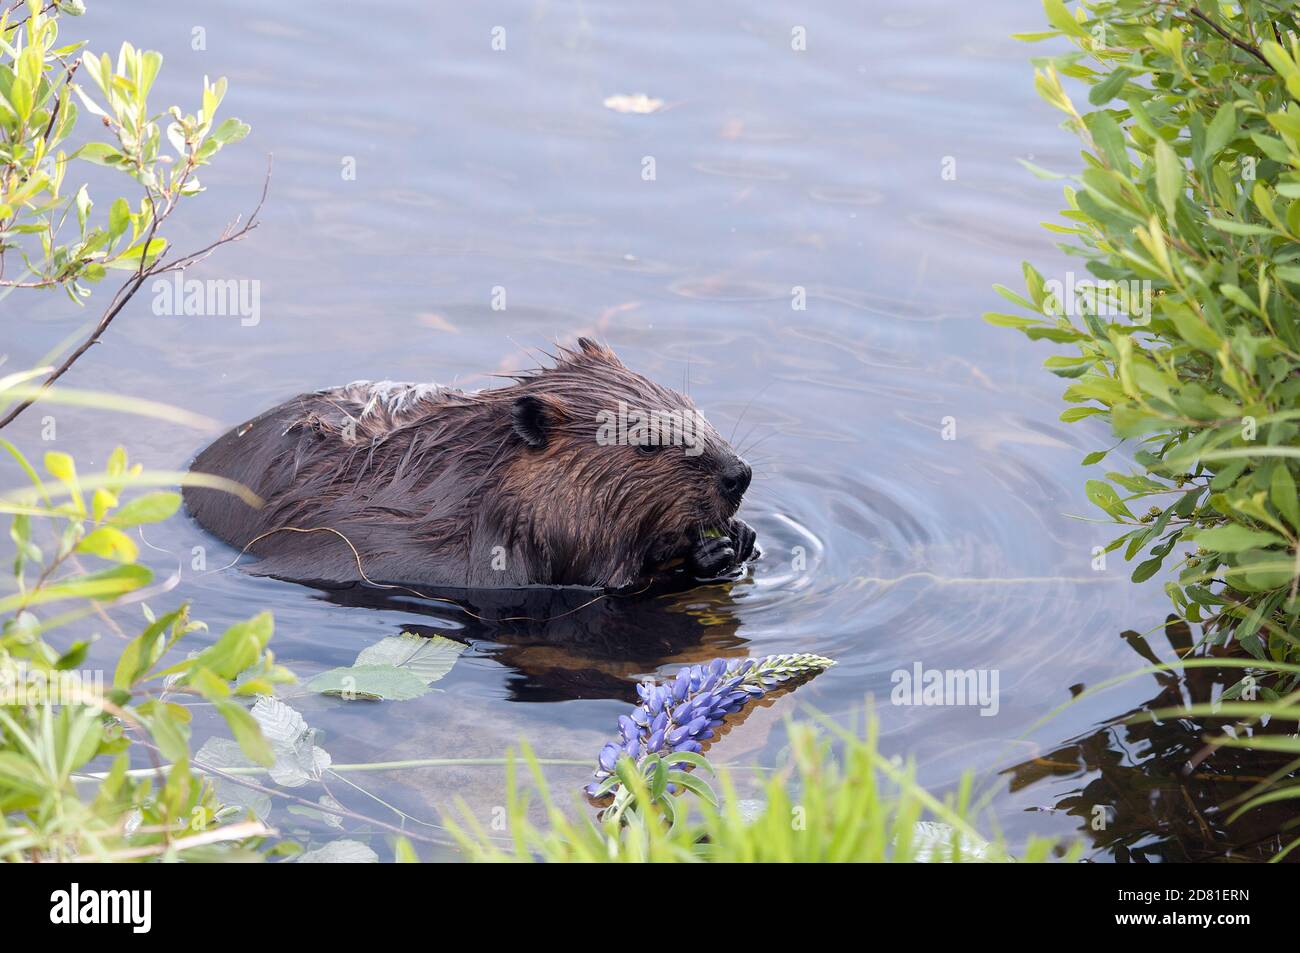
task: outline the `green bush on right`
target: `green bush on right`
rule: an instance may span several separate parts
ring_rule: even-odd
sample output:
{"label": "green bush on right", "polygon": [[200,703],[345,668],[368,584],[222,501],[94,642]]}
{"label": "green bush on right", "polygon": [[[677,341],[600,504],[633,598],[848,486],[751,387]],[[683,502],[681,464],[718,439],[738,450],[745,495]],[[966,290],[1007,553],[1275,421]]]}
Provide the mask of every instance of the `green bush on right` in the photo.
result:
{"label": "green bush on right", "polygon": [[[1047,277],[1025,262],[1025,295],[998,285],[999,293],[1032,315],[989,313],[985,320],[1061,346],[1045,366],[1066,381],[1064,421],[1104,419],[1143,470],[1087,481],[1086,494],[1122,531],[1106,548],[1137,562],[1132,577],[1139,582],[1164,569],[1178,572],[1166,587],[1180,616],[1203,624],[1216,642],[1236,641],[1262,663],[1300,661],[1294,629],[1300,610],[1300,507],[1296,487],[1300,461],[1300,33],[1293,4],[1252,0],[1236,5],[1103,0],[1068,7],[1060,0],[1044,0],[1051,31],[1020,35],[1028,41],[1065,37],[1076,49],[1035,60],[1037,90],[1067,117],[1064,126],[1082,140],[1082,171],[1068,177],[1061,222],[1045,223],[1081,270]],[[1075,104],[1062,79],[1085,84],[1087,107]],[[1087,455],[1087,465],[1103,461],[1113,447]],[[1067,178],[1030,165],[1040,177]]]}

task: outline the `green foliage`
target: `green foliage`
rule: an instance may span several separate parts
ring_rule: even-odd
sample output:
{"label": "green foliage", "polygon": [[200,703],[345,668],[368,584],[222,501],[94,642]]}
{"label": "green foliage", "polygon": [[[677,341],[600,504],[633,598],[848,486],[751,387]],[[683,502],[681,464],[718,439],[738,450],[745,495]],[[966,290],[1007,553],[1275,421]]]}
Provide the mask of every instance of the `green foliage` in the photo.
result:
{"label": "green foliage", "polygon": [[[123,44],[116,59],[83,51],[84,43],[59,43],[59,16],[47,14],[38,0],[29,0],[16,19],[8,11],[0,16],[0,214],[0,263],[9,252],[21,259],[25,273],[10,277],[0,268],[0,288],[61,288],[78,303],[91,294],[89,286],[103,279],[110,268],[140,273],[155,263],[168,246],[157,230],[182,199],[203,190],[195,174],[225,145],[245,137],[249,126],[233,118],[217,124],[215,115],[227,88],[225,79],[204,83],[201,107],[191,115],[174,106],[161,113],[152,111],[147,97],[162,65],[162,55]],[[125,173],[141,188],[136,202],[121,196],[101,204],[106,212],[96,216],[88,185],[67,181],[70,160],[79,159]],[[112,140],[70,144],[79,120],[79,105],[92,115],[95,129]],[[63,3],[59,12],[75,15],[79,7]]]}
{"label": "green foliage", "polygon": [[[180,507],[180,495],[168,489],[124,497],[125,493],[178,483],[179,474],[144,472],[117,448],[100,474],[82,475],[66,452],[45,453],[45,476],[7,439],[0,446],[32,484],[0,495],[15,553],[9,585],[0,586],[0,858],[34,860],[244,857],[270,830],[217,802],[211,784],[192,773],[189,743],[194,702],[219,712],[248,759],[270,765],[275,754],[245,703],[291,677],[266,650],[273,623],[266,612],[231,627],[207,649],[179,658],[175,648],[186,635],[205,626],[190,619],[188,604],[155,616],[145,600],[172,588],[140,563],[134,528],[168,518]],[[227,83],[204,83],[200,110],[153,112],[147,98],[161,67],[162,55],[123,44],[115,61],[59,39],[60,16],[85,12],[81,1],[4,3],[0,24],[0,299],[17,289],[62,289],[79,304],[111,268],[130,272],[91,338],[58,369],[47,367],[0,377],[1,427],[33,399],[94,406],[193,424],[198,419],[150,401],[47,388],[100,333],[149,273],[197,260],[203,252],[166,265],[160,227],[182,199],[202,190],[194,172],[249,129],[237,120],[214,121]],[[67,176],[77,158],[130,176],[139,190],[136,200],[116,196],[96,215],[88,185]],[[88,618],[103,623],[125,642],[111,679],[83,669],[91,644],[79,634]],[[122,631],[106,607],[137,602],[144,612],[143,629],[133,637]],[[156,766],[142,771],[131,767],[133,752]],[[86,772],[97,758],[110,770]],[[253,502],[247,490],[217,481]],[[81,108],[93,117],[78,125]]]}
{"label": "green foliage", "polygon": [[[1071,349],[1046,361],[1049,370],[1069,381],[1062,421],[1101,418],[1131,448],[1144,473],[1111,472],[1087,485],[1089,499],[1125,530],[1108,547],[1138,561],[1132,577],[1139,582],[1168,567],[1180,572],[1166,587],[1181,615],[1208,624],[1220,641],[1232,634],[1257,659],[1297,660],[1300,511],[1295,484],[1300,467],[1300,106],[1300,29],[1293,4],[1252,0],[1238,7],[1101,0],[1069,8],[1060,0],[1044,0],[1052,31],[1022,38],[1066,37],[1078,50],[1037,60],[1036,87],[1045,100],[1068,116],[1064,126],[1082,139],[1084,168],[1065,189],[1064,223],[1045,226],[1064,237],[1062,248],[1086,264],[1085,278],[1052,281],[1025,263],[1026,295],[998,286],[1001,295],[1036,316],[988,314],[986,320]],[[1061,78],[1085,84],[1090,108],[1080,112]],[[1097,463],[1110,451],[1097,451],[1084,462]]]}
{"label": "green foliage", "polygon": [[[129,529],[168,518],[180,505],[179,494],[162,490],[124,498],[144,472],[119,448],[110,455],[104,474],[83,481],[69,455],[50,451],[43,461],[48,480],[8,440],[0,442],[32,482],[34,495],[9,493],[0,498],[0,513],[11,515],[10,536],[15,548],[10,593],[0,597],[0,858],[38,860],[242,857],[270,831],[258,822],[225,824],[241,815],[217,803],[211,785],[191,772],[190,730],[193,702],[208,703],[223,717],[247,758],[267,766],[275,761],[272,748],[242,700],[273,692],[276,684],[292,680],[267,649],[273,625],[267,612],[232,626],[205,650],[177,659],[176,646],[187,634],[207,627],[190,618],[188,604],[156,616],[143,601],[144,629],[125,644],[111,678],[83,669],[90,643],[63,636],[70,625],[91,615],[118,629],[103,609],[110,604],[141,600],[151,594],[152,571],[137,562],[138,549]],[[143,776],[130,770],[132,751],[169,764]],[[96,758],[105,759],[109,771],[89,775],[84,769]]]}
{"label": "green foliage", "polygon": [[702,753],[669,751],[646,755],[638,762],[625,754],[616,761],[615,772],[599,784],[589,797],[600,799],[612,794],[612,803],[601,809],[602,818],[615,828],[623,822],[634,823],[638,817],[652,811],[662,815],[668,823],[670,837],[681,821],[675,796],[678,791],[688,791],[714,806],[718,805],[718,798],[711,785],[699,774],[691,774],[692,768],[708,774],[714,773],[713,766]]}
{"label": "green foliage", "polygon": [[[696,775],[685,774],[685,767],[714,771],[701,755],[650,756],[637,765],[627,756],[618,763],[619,798],[595,820],[582,802],[568,812],[554,801],[532,751],[524,750],[547,823],[541,828],[530,819],[531,796],[518,785],[513,758],[507,768],[509,845],[487,831],[467,804],[459,802],[460,822],[449,818],[444,821],[471,860],[498,862],[821,862],[1010,861],[1003,848],[985,841],[972,826],[971,782],[967,777],[954,797],[940,801],[915,782],[914,770],[878,753],[874,721],[860,737],[824,723],[840,744],[834,747],[813,722],[787,722],[790,744],[788,758],[764,783],[761,804],[748,811],[727,771],[717,772],[719,797]],[[1041,862],[1053,854],[1051,841],[1031,840],[1022,859]],[[1065,859],[1077,858],[1078,850],[1071,850]]]}

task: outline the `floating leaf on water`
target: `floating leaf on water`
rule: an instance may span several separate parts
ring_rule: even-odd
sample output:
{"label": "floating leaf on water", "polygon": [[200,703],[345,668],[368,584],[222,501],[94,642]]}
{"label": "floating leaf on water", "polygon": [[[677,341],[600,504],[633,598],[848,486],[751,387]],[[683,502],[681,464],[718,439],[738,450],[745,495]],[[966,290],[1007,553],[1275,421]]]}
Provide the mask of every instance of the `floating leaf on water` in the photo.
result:
{"label": "floating leaf on water", "polygon": [[[225,807],[234,808],[242,813],[250,811],[260,820],[264,821],[269,817],[272,807],[271,799],[268,795],[221,777],[214,776],[213,781],[216,798]],[[193,757],[196,767],[207,767],[217,770],[254,767],[253,762],[245,756],[237,742],[225,737],[212,737],[203,744]]]}
{"label": "floating leaf on water", "polygon": [[[336,829],[342,830],[342,817],[335,813],[302,805],[293,804],[287,807],[287,812],[300,816],[306,817]],[[324,807],[337,810],[342,808],[341,804],[329,795],[322,795],[317,802]]]}
{"label": "floating leaf on water", "polygon": [[307,689],[324,694],[338,695],[347,699],[358,698],[368,700],[408,700],[419,697],[430,692],[428,686],[421,678],[409,671],[390,665],[372,665],[336,668],[320,674],[307,683]]}
{"label": "floating leaf on water", "polygon": [[331,842],[320,848],[305,852],[292,860],[297,863],[378,863],[378,856],[370,847],[359,841],[345,839]]}
{"label": "floating leaf on water", "polygon": [[425,637],[412,633],[403,633],[399,636],[386,638],[377,643],[362,650],[353,667],[386,665],[409,671],[428,685],[444,677],[451,670],[459,656],[467,647],[464,643],[438,635]]}
{"label": "floating leaf on water", "polygon": [[332,763],[329,753],[314,744],[316,732],[308,726],[300,713],[280,700],[269,696],[261,696],[255,703],[251,712],[271,746],[275,760],[268,770],[273,781],[286,787],[297,787],[319,778],[321,774]]}
{"label": "floating leaf on water", "polygon": [[302,715],[287,704],[273,697],[265,696],[258,698],[252,709],[253,714],[269,743],[290,746],[296,744],[310,729]]}
{"label": "floating leaf on water", "polygon": [[332,669],[313,678],[307,685],[310,690],[322,693],[369,700],[407,700],[427,694],[430,684],[445,677],[466,647],[464,643],[438,635],[428,638],[412,633],[403,633],[399,636],[388,637],[362,650],[352,667]]}
{"label": "floating leaf on water", "polygon": [[650,97],[644,93],[635,94],[624,94],[608,96],[603,102],[605,107],[619,113],[642,114],[652,114],[664,108],[664,100]]}

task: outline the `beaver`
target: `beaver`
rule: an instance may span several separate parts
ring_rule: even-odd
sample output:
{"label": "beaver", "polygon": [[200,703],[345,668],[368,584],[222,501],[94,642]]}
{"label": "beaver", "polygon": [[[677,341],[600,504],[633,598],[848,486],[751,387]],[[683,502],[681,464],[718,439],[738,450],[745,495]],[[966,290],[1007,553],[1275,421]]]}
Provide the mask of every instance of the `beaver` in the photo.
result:
{"label": "beaver", "polygon": [[259,557],[256,573],[289,579],[324,583],[380,582],[471,589],[572,586],[614,590],[645,586],[684,569],[694,582],[737,574],[758,554],[755,530],[735,516],[752,476],[750,467],[700,415],[690,398],[628,369],[610,348],[584,337],[572,348],[560,348],[548,366],[506,377],[510,385],[469,392],[440,385],[363,381],[295,397],[226,433],[197,455],[191,469],[241,482],[266,501],[260,509],[217,489],[185,486],[185,506],[201,526],[227,542]]}

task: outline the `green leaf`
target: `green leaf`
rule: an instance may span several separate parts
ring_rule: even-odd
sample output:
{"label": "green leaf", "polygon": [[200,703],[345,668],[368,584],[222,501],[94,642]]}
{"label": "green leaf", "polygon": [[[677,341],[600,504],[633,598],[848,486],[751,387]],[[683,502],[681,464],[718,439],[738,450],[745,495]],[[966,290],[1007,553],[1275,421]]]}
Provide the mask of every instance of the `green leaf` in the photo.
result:
{"label": "green leaf", "polygon": [[163,648],[160,636],[187,611],[183,607],[152,621],[141,635],[131,641],[123,651],[118,661],[113,680],[114,689],[128,690],[155,664]]}
{"label": "green leaf", "polygon": [[224,717],[243,753],[256,764],[270,768],[275,762],[275,755],[269,743],[263,735],[260,727],[249,711],[236,701],[225,700],[214,702],[217,711]]}
{"label": "green leaf", "polygon": [[1127,170],[1128,164],[1124,133],[1116,121],[1108,112],[1101,111],[1085,115],[1085,121],[1103,155],[1113,168],[1122,173]]}
{"label": "green leaf", "polygon": [[48,792],[48,786],[39,768],[27,758],[13,751],[0,751],[0,780],[4,786],[36,796],[45,796]]}
{"label": "green leaf", "polygon": [[273,632],[273,620],[270,612],[264,611],[253,618],[230,626],[214,644],[200,653],[194,663],[210,668],[215,673],[228,680],[232,679],[256,663],[264,650]]}
{"label": "green leaf", "polygon": [[993,326],[1016,328],[1021,328],[1043,324],[1044,322],[1040,319],[1008,314],[993,312],[985,312],[982,316],[983,320]]}
{"label": "green leaf", "polygon": [[90,643],[84,640],[78,640],[55,662],[54,669],[62,671],[69,671],[81,667],[88,653]]}
{"label": "green leaf", "polygon": [[1194,348],[1210,354],[1217,353],[1224,342],[1209,324],[1189,306],[1179,303],[1165,304],[1162,298],[1162,312],[1173,324],[1178,337]]}
{"label": "green leaf", "polygon": [[1073,422],[1091,416],[1099,415],[1106,413],[1102,408],[1085,406],[1068,408],[1059,415],[1059,419],[1064,422]]}
{"label": "green leaf", "polygon": [[669,772],[663,761],[652,755],[653,761],[653,769],[649,777],[650,795],[652,800],[660,800],[667,792]]}
{"label": "green leaf", "polygon": [[1089,102],[1095,106],[1102,106],[1118,95],[1131,74],[1128,70],[1121,67],[1116,69],[1100,82],[1093,86],[1088,95]]}
{"label": "green leaf", "polygon": [[1216,113],[1206,132],[1204,154],[1207,161],[1213,161],[1231,139],[1235,137],[1237,129],[1237,120],[1234,102],[1230,100],[1222,104]]}
{"label": "green leaf", "polygon": [[1196,543],[1208,550],[1221,553],[1235,553],[1254,548],[1285,544],[1285,539],[1271,532],[1256,530],[1237,524],[1228,524],[1198,531],[1193,538]]}
{"label": "green leaf", "polygon": [[1069,35],[1082,38],[1087,38],[1088,34],[1069,11],[1061,0],[1043,0],[1044,10],[1048,20],[1053,27]]}
{"label": "green leaf", "polygon": [[154,238],[148,242],[147,246],[142,242],[130,247],[119,256],[105,262],[106,267],[121,270],[138,270],[141,266],[142,255],[145,268],[156,260],[167,248],[167,240],[160,238]]}
{"label": "green leaf", "polygon": [[230,144],[242,140],[252,130],[249,125],[235,118],[227,118],[211,134],[212,138],[223,145]]}
{"label": "green leaf", "polygon": [[1300,503],[1297,499],[1297,489],[1293,478],[1284,462],[1280,462],[1274,469],[1270,483],[1270,498],[1274,506],[1293,528],[1300,529]]}
{"label": "green leaf", "polygon": [[1034,311],[1038,310],[1032,302],[1003,285],[999,284],[994,284],[994,289],[998,294],[1010,301],[1014,304],[1027,310]]}
{"label": "green leaf", "polygon": [[1272,229],[1262,226],[1228,220],[1211,216],[1207,220],[1213,227],[1232,234],[1247,236],[1269,236],[1275,234]]}
{"label": "green leaf", "polygon": [[131,538],[115,527],[109,526],[100,526],[88,534],[77,544],[76,551],[120,562],[134,562],[138,556],[138,547]]}
{"label": "green leaf", "polygon": [[1121,500],[1113,487],[1107,482],[1096,480],[1088,480],[1085,485],[1085,490],[1089,500],[1113,517],[1133,520],[1133,515]]}
{"label": "green leaf", "polygon": [[44,463],[48,472],[58,480],[65,483],[73,483],[76,479],[76,473],[75,462],[69,454],[58,451],[48,451],[44,457]]}
{"label": "green leaf", "polygon": [[407,700],[427,694],[429,685],[445,676],[465,649],[465,644],[440,636],[426,638],[413,633],[404,633],[399,636],[386,638],[360,652],[352,667],[332,669],[317,676],[308,683],[307,689],[321,693],[373,700]]}
{"label": "green leaf", "polygon": [[1177,202],[1183,190],[1185,168],[1172,148],[1162,140],[1158,140],[1155,151],[1157,192],[1169,222],[1174,222]]}
{"label": "green leaf", "polygon": [[662,757],[663,762],[671,767],[675,764],[689,764],[697,768],[711,773],[715,773],[712,765],[703,754],[685,751],[665,753]]}
{"label": "green leaf", "polygon": [[67,599],[92,599],[98,601],[110,600],[147,585],[152,580],[152,573],[147,567],[136,564],[125,564],[110,569],[61,579],[28,593],[20,593],[0,599],[0,613],[8,613],[20,608],[34,606]]}
{"label": "green leaf", "polygon": [[316,676],[307,683],[307,689],[323,694],[337,695],[350,700],[356,698],[368,700],[410,700],[428,693],[430,688],[420,677],[409,671],[390,665],[368,665],[333,669]]}
{"label": "green leaf", "polygon": [[111,167],[116,167],[127,162],[126,157],[114,148],[104,143],[87,143],[75,154],[80,158],[95,164]]}
{"label": "green leaf", "polygon": [[1138,583],[1143,582],[1152,577],[1161,568],[1164,556],[1157,556],[1144,561],[1137,566],[1132,573],[1131,578],[1134,583]]}
{"label": "green leaf", "polygon": [[1228,578],[1235,588],[1256,592],[1265,592],[1291,583],[1295,568],[1295,559],[1288,554],[1279,560],[1279,553],[1275,551],[1255,549],[1242,552],[1236,557],[1238,566],[1228,571]]}
{"label": "green leaf", "polygon": [[160,704],[155,708],[152,716],[148,720],[149,731],[164,757],[172,761],[189,761],[189,740],[190,730],[189,725],[177,718],[173,709],[179,707],[168,704]]}
{"label": "green leaf", "polygon": [[451,670],[461,653],[467,648],[465,644],[439,635],[425,637],[412,633],[403,633],[399,636],[388,637],[362,650],[356,658],[354,667],[390,666],[407,671],[419,678],[426,686],[441,679]]}
{"label": "green leaf", "polygon": [[121,505],[111,516],[110,521],[118,526],[131,526],[142,524],[159,522],[173,516],[178,510],[182,501],[181,494],[170,491],[156,491],[134,498]]}
{"label": "green leaf", "polygon": [[691,791],[704,800],[711,804],[716,805],[718,800],[710,785],[703,779],[684,772],[673,772],[672,782]]}
{"label": "green leaf", "polygon": [[118,197],[111,205],[109,215],[109,234],[110,242],[115,242],[125,231],[130,222],[130,207],[124,198]]}
{"label": "green leaf", "polygon": [[78,222],[81,229],[84,232],[89,214],[93,205],[87,189],[83,184],[78,190],[74,198]]}
{"label": "green leaf", "polygon": [[1057,180],[1066,177],[1062,174],[1053,172],[1027,160],[1023,159],[1017,158],[1017,162],[1032,174],[1041,179],[1048,180]]}

